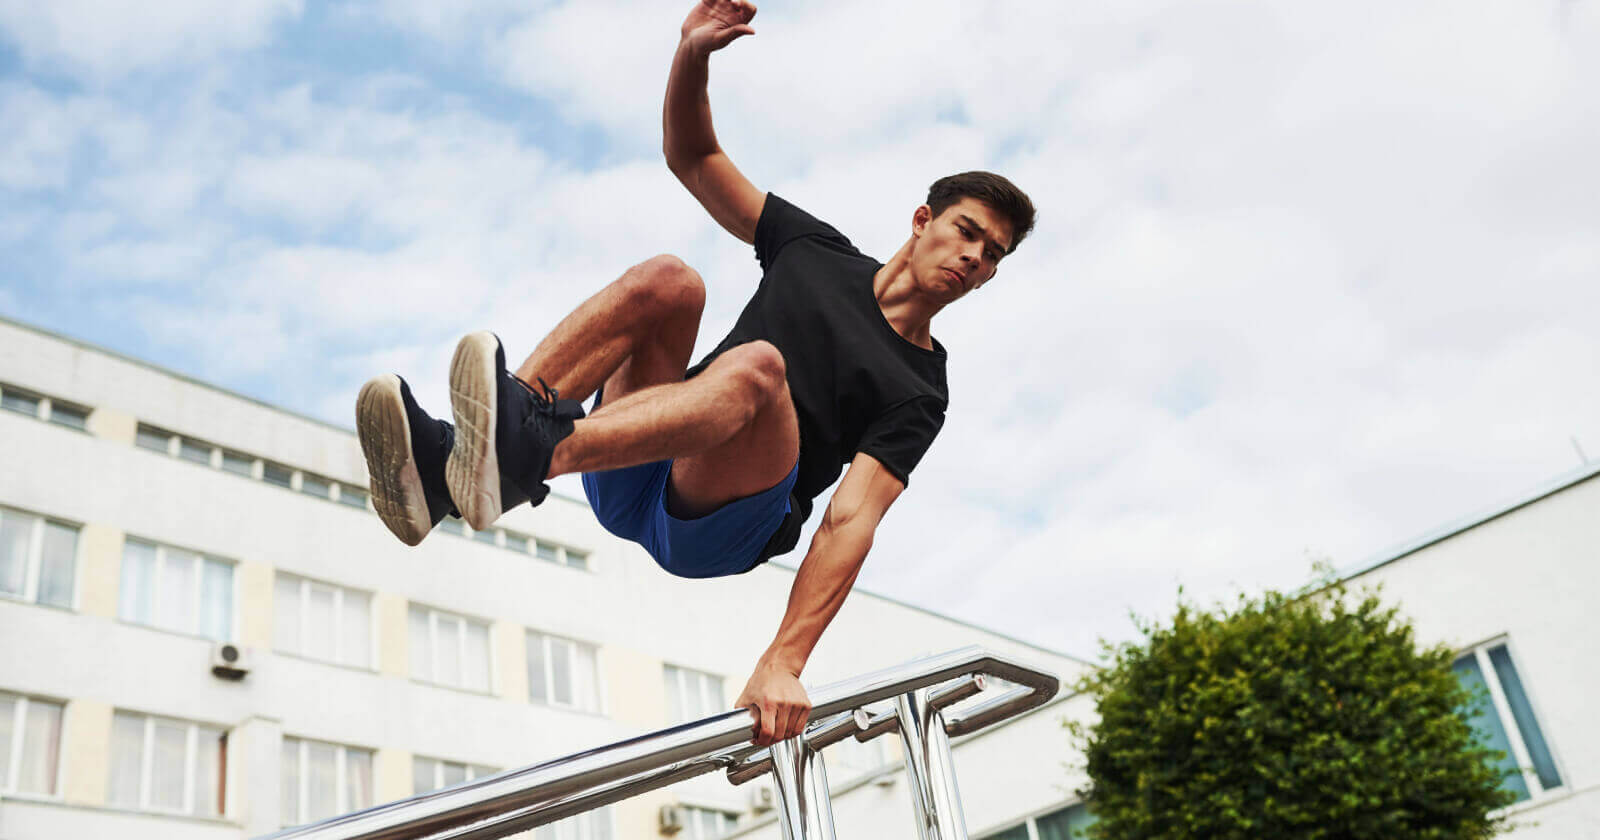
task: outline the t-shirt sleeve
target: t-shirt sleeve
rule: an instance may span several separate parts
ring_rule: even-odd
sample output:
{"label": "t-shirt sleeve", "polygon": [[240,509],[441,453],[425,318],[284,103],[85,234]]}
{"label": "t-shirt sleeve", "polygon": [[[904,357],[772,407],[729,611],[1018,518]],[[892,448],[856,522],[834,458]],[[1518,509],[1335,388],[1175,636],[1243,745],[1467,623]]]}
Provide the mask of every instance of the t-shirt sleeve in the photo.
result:
{"label": "t-shirt sleeve", "polygon": [[935,397],[925,396],[911,399],[896,405],[871,422],[863,435],[858,451],[871,456],[879,461],[904,484],[909,484],[909,475],[929,449],[943,425],[945,414],[945,404]]}
{"label": "t-shirt sleeve", "polygon": [[769,191],[757,224],[754,240],[754,246],[757,259],[764,270],[768,270],[784,246],[797,239],[808,236],[816,236],[828,239],[846,248],[854,249],[848,238],[831,226]]}

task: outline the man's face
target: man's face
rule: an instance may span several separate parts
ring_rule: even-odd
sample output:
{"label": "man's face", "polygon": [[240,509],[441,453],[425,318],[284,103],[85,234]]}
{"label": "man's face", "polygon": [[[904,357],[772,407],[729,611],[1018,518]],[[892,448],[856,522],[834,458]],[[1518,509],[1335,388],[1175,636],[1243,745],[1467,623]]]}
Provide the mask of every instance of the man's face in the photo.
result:
{"label": "man's face", "polygon": [[935,218],[927,204],[919,207],[913,218],[913,233],[917,240],[912,257],[912,269],[919,286],[943,302],[948,303],[979,287],[993,277],[1012,240],[1013,231],[1010,222],[986,204],[968,196],[951,205]]}

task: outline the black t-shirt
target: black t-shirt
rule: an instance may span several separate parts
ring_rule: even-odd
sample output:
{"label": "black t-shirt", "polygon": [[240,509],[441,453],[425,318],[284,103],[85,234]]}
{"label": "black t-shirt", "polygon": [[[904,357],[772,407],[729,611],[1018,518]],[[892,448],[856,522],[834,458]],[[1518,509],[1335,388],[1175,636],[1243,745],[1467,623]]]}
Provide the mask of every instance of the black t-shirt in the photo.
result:
{"label": "black t-shirt", "polygon": [[765,274],[728,336],[705,358],[686,373],[692,378],[727,349],[756,340],[770,341],[783,355],[800,431],[799,474],[790,499],[792,509],[760,555],[763,560],[792,550],[817,495],[833,483],[858,451],[874,457],[904,483],[941,429],[948,403],[945,348],[935,340],[930,351],[901,337],[885,318],[874,295],[873,278],[882,264],[858,251],[841,232],[769,192],[755,231],[755,252]]}

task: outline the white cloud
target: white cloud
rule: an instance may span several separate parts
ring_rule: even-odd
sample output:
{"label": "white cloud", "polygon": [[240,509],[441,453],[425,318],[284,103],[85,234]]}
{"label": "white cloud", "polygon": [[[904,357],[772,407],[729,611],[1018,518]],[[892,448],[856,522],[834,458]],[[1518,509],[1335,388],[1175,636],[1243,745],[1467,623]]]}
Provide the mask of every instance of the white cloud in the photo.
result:
{"label": "white cloud", "polygon": [[[886,524],[862,581],[870,587],[1083,654],[1096,634],[1127,636],[1126,611],[1165,612],[1180,582],[1202,600],[1238,587],[1299,584],[1316,556],[1344,565],[1574,465],[1570,434],[1600,452],[1599,342],[1590,322],[1600,303],[1600,173],[1591,150],[1600,146],[1600,15],[1593,4],[1349,4],[1288,10],[1272,4],[1143,0],[1103,7],[1004,6],[897,0],[865,8],[836,1],[761,12],[757,32],[713,58],[712,93],[720,139],[747,175],[835,223],[869,252],[887,256],[907,235],[910,214],[934,177],[970,167],[1003,171],[1033,195],[1040,227],[990,286],[939,316],[934,331],[950,347],[953,406],[945,431]],[[579,302],[632,264],[662,251],[683,255],[711,289],[701,351],[720,338],[756,282],[750,251],[714,226],[659,161],[659,106],[683,5],[638,2],[432,5],[386,0],[354,9],[476,59],[480,70],[609,133],[604,164],[584,172],[526,139],[527,124],[446,95],[427,77],[344,79],[336,96],[304,84],[234,99],[211,77],[172,92],[169,109],[140,112],[105,94],[54,97],[21,83],[0,87],[0,119],[24,129],[0,153],[0,186],[9,200],[0,235],[45,241],[83,284],[138,295],[130,309],[146,330],[209,361],[206,375],[275,381],[290,405],[345,423],[359,382],[384,369],[406,374],[426,407],[443,412],[444,367],[459,333],[490,326],[518,357]],[[425,109],[383,105],[395,84],[430,103]],[[31,46],[31,60],[77,61]],[[162,57],[192,57],[169,36]]]}
{"label": "white cloud", "polygon": [[97,2],[90,0],[53,0],[47,3],[4,0],[0,4],[0,28],[32,64],[66,70],[109,81],[115,74],[154,67],[168,62],[203,60],[264,44],[276,23],[300,15],[303,0],[231,0],[225,4],[200,0],[162,0],[153,3]]}

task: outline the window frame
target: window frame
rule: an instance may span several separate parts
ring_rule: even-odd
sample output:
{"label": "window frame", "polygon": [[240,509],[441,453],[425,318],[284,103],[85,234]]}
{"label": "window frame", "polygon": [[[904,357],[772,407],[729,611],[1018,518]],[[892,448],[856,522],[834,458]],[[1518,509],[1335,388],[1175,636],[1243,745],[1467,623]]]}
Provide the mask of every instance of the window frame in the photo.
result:
{"label": "window frame", "polygon": [[[1510,759],[1515,762],[1529,794],[1528,799],[1510,804],[1503,810],[1512,810],[1565,794],[1571,790],[1570,777],[1554,741],[1544,733],[1546,717],[1537,699],[1537,693],[1529,687],[1529,680],[1517,663],[1524,661],[1507,635],[1501,635],[1458,650],[1451,666],[1468,656],[1472,657],[1488,690],[1490,705],[1488,711],[1492,711],[1505,734],[1511,750]],[[1552,765],[1562,781],[1559,787],[1546,788],[1540,780],[1522,731],[1507,697],[1498,672],[1490,658],[1490,651],[1501,647],[1505,648],[1541,734]]]}
{"label": "window frame", "polygon": [[[32,519],[24,561],[24,570],[22,591],[15,595],[0,590],[0,599],[52,608],[77,611],[80,603],[82,583],[81,579],[82,529],[81,524],[0,504],[0,513]],[[53,524],[70,529],[74,532],[73,550],[70,560],[72,575],[72,585],[68,604],[41,603],[38,599],[39,586],[43,576],[43,549],[46,524]]]}
{"label": "window frame", "polygon": [[[678,673],[677,688],[681,690],[677,696],[680,712],[687,711],[683,701],[688,697],[684,680],[685,675],[694,675],[699,683],[698,691],[702,701],[707,700],[706,691],[713,681],[718,690],[711,698],[712,715],[727,711],[720,707],[726,703],[725,685],[723,676],[685,666],[663,663],[663,671],[664,677],[670,670]],[[692,721],[701,718],[682,717],[676,718],[671,714],[674,696],[668,695],[667,715],[669,726]]]}
{"label": "window frame", "polygon": [[[233,732],[228,727],[120,708],[116,708],[112,715],[121,714],[142,719],[143,726],[139,762],[139,790],[136,804],[132,806],[113,804],[114,809],[131,809],[138,812],[206,819],[225,820],[229,818],[227,787],[227,744]],[[184,807],[179,810],[151,804],[153,772],[155,756],[155,727],[158,722],[185,727],[184,783]],[[199,758],[199,736],[201,727],[220,732],[221,751],[217,765],[218,812],[214,814],[201,814],[196,811],[197,762]],[[114,772],[117,762],[112,758],[109,769]],[[108,782],[107,799],[110,803],[110,786]]]}
{"label": "window frame", "polygon": [[[275,626],[278,617],[276,607],[279,579],[289,579],[298,583],[297,626],[296,635],[300,650],[285,650],[280,645],[276,625],[274,629],[272,647],[273,652],[311,661],[368,672],[377,672],[379,659],[379,629],[377,621],[376,593],[312,578],[279,569],[274,571],[273,592],[274,601],[273,618]],[[304,641],[307,637],[310,598],[313,586],[332,590],[335,628],[334,658],[326,659],[306,653]],[[367,597],[367,663],[355,664],[343,660],[347,643],[344,619],[345,597],[347,593],[357,593]]]}
{"label": "window frame", "polygon": [[[461,766],[465,769],[465,782],[493,775],[501,771],[488,766],[437,758],[430,756],[413,754],[413,795],[441,790],[446,786],[443,781],[444,769],[446,764]],[[431,762],[432,779],[426,791],[417,791],[416,764],[420,762]]]}
{"label": "window frame", "polygon": [[1077,798],[1067,802],[1053,805],[1028,815],[1021,821],[1006,823],[999,827],[980,833],[973,832],[973,836],[979,840],[992,840],[1018,828],[1025,828],[1027,840],[1040,840],[1041,835],[1038,826],[1040,820],[1060,814],[1079,807],[1087,808],[1089,803],[1085,799]]}
{"label": "window frame", "polygon": [[[13,698],[12,742],[6,755],[0,756],[0,760],[5,762],[0,775],[0,798],[25,799],[49,801],[59,801],[63,800],[64,768],[63,753],[65,745],[63,739],[65,729],[66,705],[63,701],[0,690],[0,697]],[[17,785],[25,751],[27,729],[26,725],[28,709],[31,703],[41,703],[57,707],[58,711],[55,738],[54,772],[50,782],[51,793],[41,793],[18,790]]]}
{"label": "window frame", "polygon": [[[280,827],[303,825],[310,819],[306,815],[309,803],[309,785],[310,775],[308,771],[309,751],[312,744],[333,747],[335,751],[335,815],[348,813],[357,809],[348,802],[349,784],[349,771],[348,752],[352,750],[368,753],[372,775],[369,794],[373,801],[360,807],[365,808],[378,804],[378,766],[376,749],[292,735],[284,735],[283,742],[293,741],[299,747],[296,751],[296,782],[295,801],[297,814],[292,817],[279,813]],[[286,768],[279,766],[279,784],[283,783],[282,776]],[[279,748],[280,762],[283,750]]]}
{"label": "window frame", "polygon": [[[408,678],[415,682],[476,694],[494,696],[497,690],[495,645],[493,635],[493,622],[433,607],[412,601],[407,610]],[[457,661],[461,670],[462,684],[445,683],[437,678],[439,662],[435,660],[439,644],[439,622],[440,618],[453,619],[458,622],[457,645]],[[469,625],[482,625],[485,631],[487,685],[481,689],[466,685],[466,675],[467,629]],[[428,635],[429,677],[416,676],[415,659],[417,652],[411,642],[410,624],[412,611],[421,611],[428,617]]]}
{"label": "window frame", "polygon": [[[677,805],[683,817],[683,827],[679,835],[680,840],[716,840],[738,830],[741,813],[724,808],[679,801]],[[719,823],[726,826],[720,830],[708,836],[701,830],[702,824],[699,817],[703,814],[711,814],[715,818],[720,817]],[[725,824],[731,816],[731,825]]]}
{"label": "window frame", "polygon": [[[531,671],[529,675],[529,703],[567,711],[603,716],[607,714],[607,697],[602,676],[600,645],[525,627],[525,645],[531,646],[535,640],[541,641],[545,670],[545,684],[548,696],[544,698],[533,697]],[[568,683],[575,688],[579,682],[574,678],[577,659],[575,652],[579,647],[589,649],[592,653],[594,694],[592,708],[576,702],[563,704],[554,698],[554,656],[550,653],[555,643],[570,645]],[[577,693],[574,689],[573,696],[577,701]]]}
{"label": "window frame", "polygon": [[[218,643],[236,643],[240,637],[239,593],[240,579],[238,562],[203,552],[127,534],[124,540],[122,564],[119,568],[118,620],[127,624],[206,640]],[[153,547],[156,553],[155,569],[148,588],[153,599],[160,591],[160,581],[167,564],[167,551],[171,549],[195,555],[194,580],[192,584],[191,605],[194,625],[189,629],[177,630],[154,622],[154,612],[158,602],[152,601],[152,621],[147,623],[122,615],[121,589],[127,558],[128,543],[138,543]],[[204,573],[207,561],[229,567],[230,573],[228,628],[224,639],[213,639],[201,632]]]}

